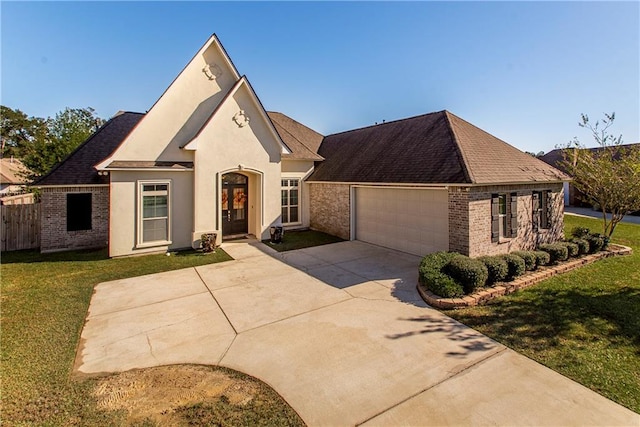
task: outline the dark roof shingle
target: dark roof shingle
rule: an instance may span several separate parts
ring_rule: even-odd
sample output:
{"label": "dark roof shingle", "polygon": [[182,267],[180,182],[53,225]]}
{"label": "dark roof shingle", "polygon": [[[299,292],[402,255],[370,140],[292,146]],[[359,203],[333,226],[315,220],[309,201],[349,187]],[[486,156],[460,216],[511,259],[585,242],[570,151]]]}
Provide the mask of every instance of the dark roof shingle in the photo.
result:
{"label": "dark roof shingle", "polygon": [[317,152],[326,159],[317,166],[309,181],[385,183],[448,184],[488,184],[542,181],[557,181],[566,178],[561,172],[472,125],[447,111],[442,111],[326,136]]}
{"label": "dark roof shingle", "polygon": [[94,166],[111,155],[112,153],[142,118],[145,115],[141,113],[125,112],[115,116],[108,121],[47,174],[36,181],[35,185],[41,186],[54,185],[82,185],[103,184]]}
{"label": "dark roof shingle", "polygon": [[316,153],[323,139],[324,136],[281,113],[277,112],[267,112],[276,130],[285,144],[292,150],[291,154],[282,154],[283,159],[308,160],[320,161],[324,159]]}

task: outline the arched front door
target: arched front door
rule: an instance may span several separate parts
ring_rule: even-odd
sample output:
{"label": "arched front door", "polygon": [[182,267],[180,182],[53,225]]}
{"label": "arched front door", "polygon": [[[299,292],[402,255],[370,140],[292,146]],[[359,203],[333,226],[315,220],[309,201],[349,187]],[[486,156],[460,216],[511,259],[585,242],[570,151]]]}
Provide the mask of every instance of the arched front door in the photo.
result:
{"label": "arched front door", "polygon": [[222,176],[222,199],[221,203],[222,207],[222,229],[223,237],[228,236],[248,233],[248,178],[244,175],[236,173],[229,173]]}

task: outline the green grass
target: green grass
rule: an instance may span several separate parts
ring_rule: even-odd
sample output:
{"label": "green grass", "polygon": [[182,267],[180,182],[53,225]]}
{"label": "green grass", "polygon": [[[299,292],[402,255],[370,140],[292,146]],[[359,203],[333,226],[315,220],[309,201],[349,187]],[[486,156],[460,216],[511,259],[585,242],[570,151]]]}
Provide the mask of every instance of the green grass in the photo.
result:
{"label": "green grass", "polygon": [[[634,252],[631,256],[609,258],[553,278],[520,292],[498,299],[491,305],[446,312],[447,314],[523,354],[588,387],[640,414],[640,225],[620,223],[616,229],[612,242],[632,247]],[[596,232],[601,232],[601,220],[565,215],[565,234],[576,226],[587,227]]]}
{"label": "green grass", "polygon": [[70,378],[77,345],[94,286],[100,282],[230,260],[229,256],[221,250],[205,255],[194,252],[175,253],[168,257],[163,254],[114,259],[109,259],[105,250],[57,253],[44,255],[32,251],[2,253],[2,302],[0,346],[2,385],[2,406],[0,416],[3,425],[122,425],[124,413],[99,411],[91,394],[95,380],[79,380]]}
{"label": "green grass", "polygon": [[268,240],[262,240],[266,244],[279,252],[281,252],[334,243],[345,241],[338,237],[321,232],[312,230],[305,230],[303,231],[285,231],[283,241],[278,244],[273,244]]}

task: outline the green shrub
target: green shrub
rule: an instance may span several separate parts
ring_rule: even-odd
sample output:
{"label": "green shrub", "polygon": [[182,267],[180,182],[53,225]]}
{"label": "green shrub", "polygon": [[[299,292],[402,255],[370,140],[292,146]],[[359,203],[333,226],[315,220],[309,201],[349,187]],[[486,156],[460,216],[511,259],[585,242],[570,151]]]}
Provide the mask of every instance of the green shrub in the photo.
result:
{"label": "green shrub", "polygon": [[579,251],[579,255],[589,254],[590,246],[588,241],[582,238],[574,238],[570,240],[570,241],[578,246]]}
{"label": "green shrub", "polygon": [[430,271],[423,276],[424,283],[427,289],[439,296],[447,298],[452,298],[464,295],[464,290],[462,286],[451,277],[444,273],[439,271]]}
{"label": "green shrub", "polygon": [[567,248],[568,256],[569,257],[577,257],[579,254],[579,247],[577,244],[570,242],[558,242],[558,244],[562,244],[563,245]]}
{"label": "green shrub", "polygon": [[590,234],[590,230],[588,228],[584,227],[574,227],[571,232],[572,237],[583,239]]}
{"label": "green shrub", "polygon": [[488,271],[488,276],[487,283],[488,285],[504,281],[508,274],[508,265],[506,261],[500,256],[483,256],[476,259],[484,263]]}
{"label": "green shrub", "polygon": [[536,263],[538,267],[543,266],[549,265],[551,258],[548,252],[537,250],[539,251],[533,251],[536,257]]}
{"label": "green shrub", "polygon": [[478,260],[467,257],[467,256],[458,254],[446,265],[443,271],[449,275],[463,286],[465,293],[469,294],[478,288],[485,286],[488,278],[488,271],[484,263]]}
{"label": "green shrub", "polygon": [[451,252],[446,252],[442,251],[426,255],[421,261],[419,268],[419,283],[426,285],[425,278],[426,274],[432,271],[441,272],[444,266],[448,264],[450,260],[458,254]]}
{"label": "green shrub", "polygon": [[606,247],[607,242],[605,235],[595,233],[597,234],[590,234],[584,238],[588,241],[590,248],[590,253],[596,253],[602,250]]}
{"label": "green shrub", "polygon": [[560,243],[555,243],[551,244],[543,244],[539,246],[539,249],[546,252],[550,254],[551,262],[554,264],[568,259],[568,249],[564,244]]}
{"label": "green shrub", "polygon": [[506,262],[508,266],[508,273],[506,279],[508,281],[512,281],[517,277],[522,275],[525,271],[525,263],[524,259],[514,254],[507,254],[502,256]]}
{"label": "green shrub", "polygon": [[537,266],[537,263],[536,256],[533,251],[517,251],[512,253],[522,258],[525,262],[525,269],[529,271],[535,270]]}
{"label": "green shrub", "polygon": [[419,282],[432,292],[437,295],[448,298],[462,296],[464,293],[463,287],[452,278],[444,273],[442,271],[452,258],[456,257],[459,254],[448,252],[437,252],[427,255],[422,260],[419,269]]}
{"label": "green shrub", "polygon": [[591,254],[595,254],[596,252],[600,252],[604,246],[604,240],[601,236],[600,234],[589,234],[589,235],[584,237],[584,238],[588,243],[589,241],[589,253]]}

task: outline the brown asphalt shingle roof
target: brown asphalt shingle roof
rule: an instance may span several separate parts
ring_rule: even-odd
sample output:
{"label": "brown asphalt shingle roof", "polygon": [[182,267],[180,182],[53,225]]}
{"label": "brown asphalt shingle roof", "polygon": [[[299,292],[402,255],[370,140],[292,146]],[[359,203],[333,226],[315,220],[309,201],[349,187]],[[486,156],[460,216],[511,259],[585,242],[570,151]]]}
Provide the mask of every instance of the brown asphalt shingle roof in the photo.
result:
{"label": "brown asphalt shingle roof", "polygon": [[37,180],[35,184],[39,186],[56,185],[81,185],[104,184],[98,175],[94,166],[112,154],[112,153],[142,118],[145,114],[129,112],[124,112],[112,118],[108,121],[75,150],[64,160],[55,167],[46,175]]}
{"label": "brown asphalt shingle roof", "polygon": [[438,184],[491,184],[539,181],[557,181],[567,178],[561,172],[463,120],[447,111],[442,111],[326,136],[317,152],[326,159],[316,165],[315,172],[310,176],[309,181]]}
{"label": "brown asphalt shingle roof", "polygon": [[276,130],[285,144],[291,149],[292,153],[281,155],[284,159],[307,160],[320,161],[324,159],[316,153],[323,139],[322,135],[281,113],[277,112],[267,112]]}

